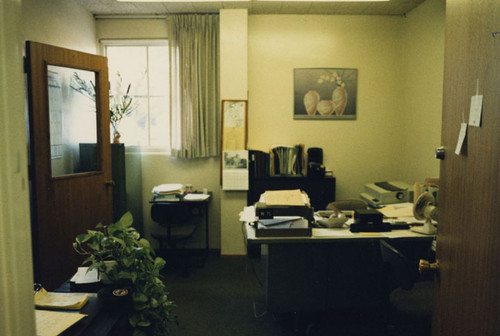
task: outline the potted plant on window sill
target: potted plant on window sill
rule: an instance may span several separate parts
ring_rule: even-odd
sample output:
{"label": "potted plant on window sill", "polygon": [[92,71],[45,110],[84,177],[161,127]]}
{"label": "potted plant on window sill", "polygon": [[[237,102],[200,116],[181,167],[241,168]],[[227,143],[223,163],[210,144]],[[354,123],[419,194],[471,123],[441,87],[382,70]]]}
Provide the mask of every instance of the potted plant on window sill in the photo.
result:
{"label": "potted plant on window sill", "polygon": [[[122,89],[123,79],[121,75],[118,71],[116,74],[116,86],[115,90],[109,92],[109,101],[110,123],[113,129],[113,143],[119,143],[121,135],[118,131],[118,126],[124,117],[129,116],[138,106],[137,101],[134,101],[133,96],[130,92],[131,88],[131,83],[128,84],[125,94]],[[80,77],[77,72],[75,72],[72,79],[71,88],[76,91],[95,102],[96,101],[95,88],[95,84],[90,80],[90,84]]]}
{"label": "potted plant on window sill", "polygon": [[[158,336],[171,335],[170,327],[171,323],[177,322],[177,318],[171,311],[174,304],[168,297],[164,283],[160,278],[159,272],[165,266],[165,261],[159,257],[155,257],[154,251],[147,240],[140,237],[139,233],[132,227],[133,217],[128,211],[120,220],[109,225],[97,224],[96,230],[89,230],[85,233],[77,236],[73,245],[76,252],[87,257],[82,264],[90,264],[89,269],[98,269],[100,273],[104,273],[115,287],[126,289],[130,295],[132,307],[129,316],[128,321],[133,330],[133,336]],[[113,265],[109,268],[109,261],[114,261]]]}

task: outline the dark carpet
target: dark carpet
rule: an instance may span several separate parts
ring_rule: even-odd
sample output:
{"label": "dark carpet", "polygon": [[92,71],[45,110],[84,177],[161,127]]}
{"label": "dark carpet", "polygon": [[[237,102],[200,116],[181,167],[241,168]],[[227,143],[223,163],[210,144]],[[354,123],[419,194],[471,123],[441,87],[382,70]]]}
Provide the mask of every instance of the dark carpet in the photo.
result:
{"label": "dark carpet", "polygon": [[299,335],[316,336],[331,335],[350,336],[430,336],[430,330],[428,320],[416,320],[394,315],[390,320],[382,319],[378,313],[371,314],[352,312],[332,312],[312,315],[290,314],[272,314],[265,311],[264,291],[259,260],[242,257],[222,257],[214,254],[209,256],[203,266],[189,267],[189,276],[175,268],[166,268],[164,275],[170,298],[177,303],[174,311],[178,316],[178,325],[171,326],[175,336],[272,336],[295,336]]}

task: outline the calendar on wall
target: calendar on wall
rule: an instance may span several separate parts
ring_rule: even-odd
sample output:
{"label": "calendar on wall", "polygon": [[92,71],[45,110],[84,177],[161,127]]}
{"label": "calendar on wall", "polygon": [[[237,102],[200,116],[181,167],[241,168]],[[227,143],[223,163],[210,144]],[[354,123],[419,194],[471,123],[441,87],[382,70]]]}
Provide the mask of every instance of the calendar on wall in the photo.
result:
{"label": "calendar on wall", "polygon": [[221,179],[223,190],[248,190],[248,162],[247,139],[247,100],[222,100],[222,136],[221,143],[222,147],[221,168]]}

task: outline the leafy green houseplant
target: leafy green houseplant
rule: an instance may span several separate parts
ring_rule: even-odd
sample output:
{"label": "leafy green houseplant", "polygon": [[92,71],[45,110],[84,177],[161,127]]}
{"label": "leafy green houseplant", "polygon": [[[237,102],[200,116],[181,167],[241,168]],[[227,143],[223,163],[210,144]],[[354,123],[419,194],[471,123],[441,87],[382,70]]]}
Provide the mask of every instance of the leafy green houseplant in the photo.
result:
{"label": "leafy green houseplant", "polygon": [[[97,224],[96,230],[89,230],[85,233],[77,236],[73,245],[76,252],[87,257],[82,264],[90,264],[89,269],[97,269],[106,275],[115,287],[127,289],[131,295],[133,309],[131,309],[128,321],[133,330],[133,336],[158,336],[171,335],[170,325],[178,320],[171,310],[175,303],[169,300],[165,285],[160,277],[160,270],[165,266],[165,260],[155,256],[154,250],[146,239],[140,237],[139,233],[132,227],[133,217],[128,211],[120,220],[109,225]],[[106,261],[115,260],[113,266],[109,267]]]}

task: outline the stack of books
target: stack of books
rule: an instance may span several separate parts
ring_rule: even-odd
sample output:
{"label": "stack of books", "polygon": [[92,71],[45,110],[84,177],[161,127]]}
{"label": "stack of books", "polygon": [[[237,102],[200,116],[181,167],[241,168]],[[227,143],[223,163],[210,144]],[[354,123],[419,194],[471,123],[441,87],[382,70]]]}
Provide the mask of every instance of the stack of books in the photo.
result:
{"label": "stack of books", "polygon": [[161,184],[153,188],[152,193],[155,195],[154,198],[155,201],[168,201],[170,202],[175,201],[180,201],[184,192],[184,188],[182,184]]}

